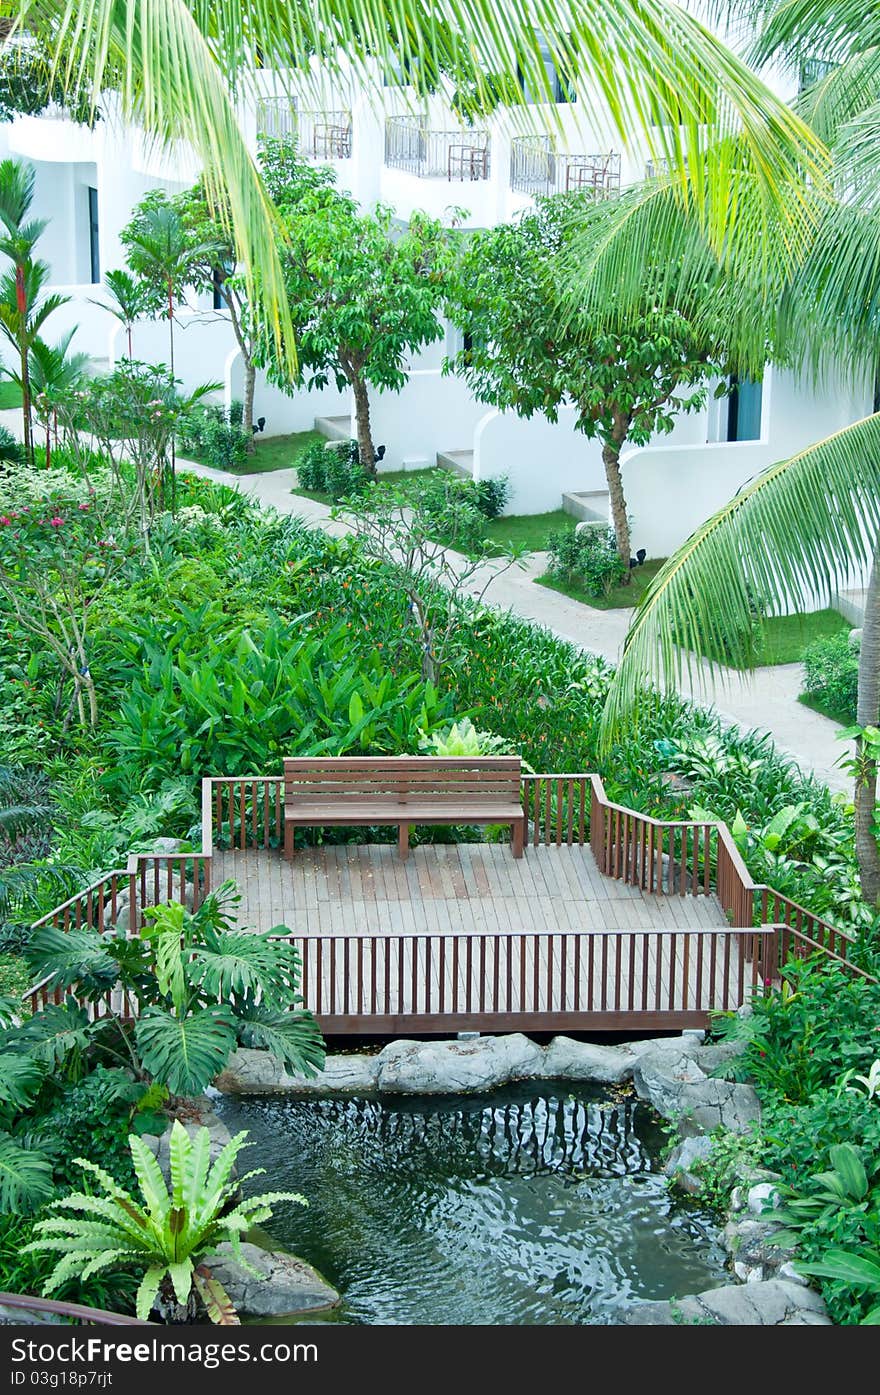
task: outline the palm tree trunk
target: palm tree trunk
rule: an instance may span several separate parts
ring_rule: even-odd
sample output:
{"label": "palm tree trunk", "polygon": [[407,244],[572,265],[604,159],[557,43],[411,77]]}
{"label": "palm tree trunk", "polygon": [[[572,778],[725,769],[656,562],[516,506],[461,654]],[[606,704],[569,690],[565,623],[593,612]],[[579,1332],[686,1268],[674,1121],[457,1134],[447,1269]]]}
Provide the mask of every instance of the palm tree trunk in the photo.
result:
{"label": "palm tree trunk", "polygon": [[[876,760],[870,758],[869,749],[860,738],[857,742],[857,755],[865,761],[855,784],[855,844],[862,894],[865,901],[872,905],[880,904],[880,850],[873,829],[877,792],[878,772]],[[880,721],[880,542],[873,559],[865,601],[858,676],[857,723],[860,727],[877,726]]]}
{"label": "palm tree trunk", "polygon": [[371,432],[369,395],[366,384],[360,373],[354,372],[351,379],[355,402],[356,425],[359,460],[362,467],[372,475],[376,474],[375,452]]}
{"label": "palm tree trunk", "polygon": [[613,442],[603,443],[602,456],[609,493],[609,498],[618,554],[626,569],[622,584],[629,584],[631,577],[630,567],[631,545],[629,525],[619,460],[620,444]]}

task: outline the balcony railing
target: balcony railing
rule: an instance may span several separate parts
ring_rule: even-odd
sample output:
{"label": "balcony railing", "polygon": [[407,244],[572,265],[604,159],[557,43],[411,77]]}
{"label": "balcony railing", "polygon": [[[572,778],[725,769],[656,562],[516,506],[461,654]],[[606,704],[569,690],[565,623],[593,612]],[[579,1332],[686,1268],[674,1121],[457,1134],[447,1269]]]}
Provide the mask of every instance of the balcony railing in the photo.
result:
{"label": "balcony railing", "polygon": [[352,116],[349,110],[335,110],[323,109],[299,110],[294,99],[286,98],[265,98],[257,106],[257,126],[259,134],[276,138],[292,137],[296,140],[298,152],[303,159],[311,161],[324,161],[350,158],[352,149]]}
{"label": "balcony railing", "polygon": [[487,131],[474,128],[446,131],[429,130],[416,118],[405,116],[389,117],[386,122],[385,164],[425,178],[445,178],[449,181],[480,181],[488,179],[490,168],[490,138]]}
{"label": "balcony railing", "polygon": [[606,154],[557,154],[549,137],[526,136],[513,138],[511,145],[510,185],[513,190],[536,196],[573,192],[587,193],[598,199],[609,198],[619,193],[621,176],[621,156],[613,151]]}
{"label": "balcony railing", "polygon": [[257,130],[259,135],[274,138],[280,138],[296,135],[296,101],[293,97],[283,96],[279,97],[264,97],[257,102]]}

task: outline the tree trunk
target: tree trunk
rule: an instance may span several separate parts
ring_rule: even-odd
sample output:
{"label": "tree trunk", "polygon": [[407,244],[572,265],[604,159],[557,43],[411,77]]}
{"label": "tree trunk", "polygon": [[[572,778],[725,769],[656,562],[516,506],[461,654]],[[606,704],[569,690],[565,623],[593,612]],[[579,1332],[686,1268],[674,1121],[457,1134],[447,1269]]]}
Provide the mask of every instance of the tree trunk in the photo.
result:
{"label": "tree trunk", "polygon": [[244,371],[244,387],[242,429],[246,434],[247,453],[253,453],[255,449],[253,414],[256,370],[254,365],[250,358],[243,355]]}
{"label": "tree trunk", "polygon": [[[858,675],[857,723],[860,727],[877,726],[880,722],[880,542],[873,559],[866,596]],[[865,758],[864,770],[856,780],[854,796],[855,812],[855,844],[862,894],[865,901],[872,905],[880,905],[880,851],[873,829],[878,777],[877,762],[868,758],[864,743],[857,740],[857,756]]]}
{"label": "tree trunk", "polygon": [[[173,391],[174,373],[173,306],[173,283],[169,278],[168,285],[168,307],[170,354],[170,371]],[[171,511],[173,516],[176,510],[176,444],[175,435],[172,429],[170,442],[171,452]]]}
{"label": "tree trunk", "polygon": [[620,444],[606,442],[603,446],[602,455],[609,492],[610,504],[618,554],[626,569],[622,584],[629,584],[631,577],[630,567],[631,545],[625,498],[619,461]]}
{"label": "tree trunk", "polygon": [[31,413],[31,400],[28,357],[27,330],[27,322],[28,310],[23,265],[16,265],[15,273],[16,287],[16,303],[19,316],[20,331],[19,336],[20,362],[23,420],[23,443],[26,463],[32,467],[34,463],[34,452]]}
{"label": "tree trunk", "polygon": [[360,465],[372,475],[376,475],[375,451],[371,434],[369,397],[366,384],[361,375],[355,371],[351,379],[355,402],[357,440]]}

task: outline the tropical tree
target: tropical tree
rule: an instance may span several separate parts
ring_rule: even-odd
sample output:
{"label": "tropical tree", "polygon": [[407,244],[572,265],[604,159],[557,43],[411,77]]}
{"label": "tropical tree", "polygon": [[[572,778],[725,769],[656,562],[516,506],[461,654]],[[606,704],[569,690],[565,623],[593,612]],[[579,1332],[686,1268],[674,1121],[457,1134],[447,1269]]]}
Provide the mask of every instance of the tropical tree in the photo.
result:
{"label": "tropical tree", "polygon": [[34,258],[35,247],[47,224],[47,220],[28,218],[34,195],[35,174],[32,166],[10,159],[0,162],[0,250],[12,263],[12,268],[0,277],[0,330],[18,352],[20,368],[19,378],[22,394],[24,449],[27,462],[33,463],[32,412],[29,356],[47,318],[70,298],[56,293],[40,298],[51,271],[46,262]]}
{"label": "tropical tree", "polygon": [[705,316],[701,333],[694,328],[694,298],[711,296],[712,280],[704,275],[687,300],[666,283],[667,271],[646,262],[639,298],[611,323],[607,303],[615,298],[609,285],[595,307],[574,303],[567,314],[559,307],[568,279],[565,257],[572,255],[571,239],[598,241],[605,237],[609,218],[626,218],[629,199],[610,210],[575,194],[538,200],[536,209],[515,222],[474,235],[460,261],[447,311],[463,333],[465,346],[445,367],[463,377],[478,399],[528,418],[539,412],[555,423],[563,406],[575,406],[575,430],[600,441],[617,546],[628,582],[631,551],[629,519],[620,462],[621,451],[628,443],[646,444],[655,434],[672,430],[677,414],[691,412],[705,404],[708,377],[724,372],[729,354],[719,328],[712,330]]}
{"label": "tropical tree", "polygon": [[147,289],[141,281],[124,269],[114,269],[105,274],[105,284],[112,298],[109,305],[106,300],[91,299],[91,303],[106,309],[122,324],[126,332],[129,362],[133,357],[132,333],[134,322],[148,311],[148,296]]}
{"label": "tropical tree", "polygon": [[[193,284],[194,264],[202,254],[210,256],[210,248],[194,247],[179,212],[170,206],[162,190],[147,196],[135,210],[132,219],[119,236],[127,251],[128,261],[132,270],[141,277],[147,306],[167,318],[169,334],[169,376],[174,379],[174,318],[175,308],[187,287]],[[175,446],[173,432],[170,445],[171,473],[171,505],[173,511],[176,492]]]}
{"label": "tropical tree", "polygon": [[247,1231],[271,1218],[273,1205],[281,1201],[308,1204],[298,1193],[275,1192],[240,1198],[240,1186],[266,1170],[255,1169],[238,1178],[234,1172],[236,1157],[247,1144],[247,1131],[234,1135],[212,1163],[209,1129],[202,1127],[191,1137],[178,1119],[174,1121],[169,1140],[170,1187],[153,1153],[137,1135],[129,1136],[129,1149],[143,1200],[134,1198],[103,1168],[87,1158],[75,1160],[104,1195],[81,1191],[51,1202],[48,1214],[35,1225],[35,1237],[22,1252],[59,1256],[43,1287],[48,1296],[73,1276],[85,1277],[121,1263],[143,1273],[136,1297],[136,1315],[145,1322],[154,1308],[165,1322],[194,1321],[201,1305],[213,1323],[236,1326],[240,1322],[231,1299],[206,1261],[227,1241],[238,1263],[257,1280],[263,1276],[244,1259],[240,1240]]}
{"label": "tropical tree", "polygon": [[[740,133],[767,206],[775,205],[782,191],[803,189],[805,171],[815,181],[822,179],[823,152],[800,121],[739,59],[673,0],[626,0],[610,8],[601,0],[568,0],[563,34],[556,0],[535,0],[521,16],[511,9],[501,20],[493,0],[465,0],[447,7],[411,0],[393,10],[353,0],[342,8],[332,0],[294,8],[277,0],[255,5],[239,0],[209,6],[167,0],[101,0],[84,7],[75,0],[17,0],[18,24],[49,33],[65,91],[114,88],[122,118],[134,119],[159,143],[189,142],[203,163],[206,193],[212,211],[233,235],[250,305],[294,373],[296,345],[283,287],[276,218],[238,123],[232,99],[257,66],[277,68],[281,85],[319,53],[325,72],[354,71],[368,86],[405,72],[417,99],[431,90],[440,72],[452,72],[477,111],[501,81],[511,93],[518,84],[553,106],[553,76],[547,68],[543,34],[556,35],[554,58],[559,80],[594,96],[608,112],[609,125],[625,143],[638,137],[653,154],[664,157],[683,183],[688,158],[705,149],[707,131],[722,138]],[[727,161],[723,138],[711,160],[710,175],[695,191],[714,245],[722,247],[728,236],[728,206],[717,192],[724,187]],[[523,122],[535,121],[535,108],[523,107]]]}
{"label": "tropical tree", "polygon": [[[56,446],[58,442],[57,417],[58,409],[80,388],[85,378],[90,358],[85,352],[69,353],[70,343],[76,331],[74,326],[61,339],[57,345],[51,346],[39,337],[35,338],[30,348],[28,360],[31,398],[37,417],[45,425],[46,439],[46,466],[50,465],[53,428]],[[24,392],[20,376],[11,370],[8,375]]]}
{"label": "tropical tree", "polygon": [[[349,386],[354,398],[359,461],[364,470],[375,475],[375,454],[370,421],[369,387],[399,391],[407,380],[407,356],[443,335],[439,316],[451,257],[449,234],[440,222],[415,213],[405,231],[392,235],[392,209],[383,207],[362,215],[353,199],[334,188],[330,171],[317,171],[297,158],[294,140],[263,141],[260,160],[264,178],[284,224],[283,271],[297,342],[300,381],[307,374],[309,387],[324,387],[332,377],[340,391]],[[270,342],[260,350],[271,378],[285,388],[291,383]]]}
{"label": "tropical tree", "polygon": [[244,377],[242,423],[248,453],[254,450],[253,428],[256,370],[257,322],[247,300],[246,278],[236,272],[236,250],[231,236],[218,236],[218,220],[214,217],[207,195],[204,182],[201,178],[196,184],[172,199],[172,206],[181,218],[190,245],[189,266],[190,284],[199,292],[217,292],[228,317],[241,358]]}

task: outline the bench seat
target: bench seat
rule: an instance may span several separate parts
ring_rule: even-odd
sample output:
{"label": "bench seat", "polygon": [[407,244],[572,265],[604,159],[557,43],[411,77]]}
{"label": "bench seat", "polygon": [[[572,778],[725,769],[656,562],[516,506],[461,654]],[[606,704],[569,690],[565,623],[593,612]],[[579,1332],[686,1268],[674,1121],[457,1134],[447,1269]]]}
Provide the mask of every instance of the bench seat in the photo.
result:
{"label": "bench seat", "polygon": [[521,767],[518,757],[434,758],[430,757],[344,758],[285,758],[285,801],[284,805],[285,857],[293,857],[295,827],[397,825],[399,832],[398,848],[403,858],[408,854],[410,825],[510,824],[513,855],[522,856],[525,815],[520,801]]}

